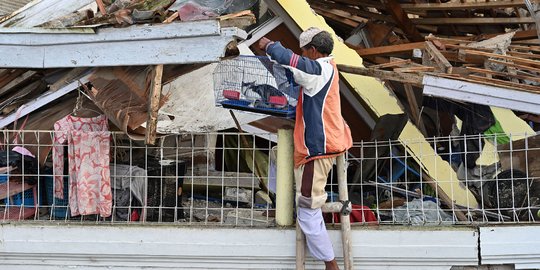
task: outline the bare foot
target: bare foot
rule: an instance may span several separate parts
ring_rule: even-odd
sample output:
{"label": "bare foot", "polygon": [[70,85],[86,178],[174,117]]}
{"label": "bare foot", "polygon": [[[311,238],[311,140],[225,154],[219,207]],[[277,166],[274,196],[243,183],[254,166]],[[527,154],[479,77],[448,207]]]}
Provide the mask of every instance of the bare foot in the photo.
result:
{"label": "bare foot", "polygon": [[335,259],[334,260],[326,262],[325,260],[325,266],[326,266],[325,270],[339,270],[339,267]]}

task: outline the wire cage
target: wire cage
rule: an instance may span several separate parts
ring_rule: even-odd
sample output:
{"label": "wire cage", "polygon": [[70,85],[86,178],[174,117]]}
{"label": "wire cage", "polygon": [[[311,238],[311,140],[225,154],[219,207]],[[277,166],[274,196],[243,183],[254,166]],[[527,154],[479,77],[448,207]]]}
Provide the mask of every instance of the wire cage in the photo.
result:
{"label": "wire cage", "polygon": [[298,86],[295,85],[291,72],[280,65],[271,61],[268,57],[258,56],[240,56],[238,57],[220,62],[214,71],[213,77],[214,81],[214,91],[217,106],[245,111],[260,113],[289,118],[294,118],[298,94]]}

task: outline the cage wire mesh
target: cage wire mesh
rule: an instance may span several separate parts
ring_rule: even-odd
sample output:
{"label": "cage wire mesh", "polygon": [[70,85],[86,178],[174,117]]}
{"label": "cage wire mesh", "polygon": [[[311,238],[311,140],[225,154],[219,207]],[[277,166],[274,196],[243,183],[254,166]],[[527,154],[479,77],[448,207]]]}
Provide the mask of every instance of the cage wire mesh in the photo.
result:
{"label": "cage wire mesh", "polygon": [[260,113],[283,117],[294,118],[298,94],[298,86],[295,86],[291,72],[282,66],[271,61],[268,57],[256,56],[240,56],[233,59],[227,60],[220,62],[214,71],[213,77],[214,81],[214,91],[217,106],[244,111]]}

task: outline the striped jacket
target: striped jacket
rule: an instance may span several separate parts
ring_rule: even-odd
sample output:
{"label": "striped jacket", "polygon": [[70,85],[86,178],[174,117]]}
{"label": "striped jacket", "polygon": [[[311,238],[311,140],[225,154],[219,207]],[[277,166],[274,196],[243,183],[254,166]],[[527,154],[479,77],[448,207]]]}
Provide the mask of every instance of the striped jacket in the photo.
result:
{"label": "striped jacket", "polygon": [[349,127],[342,117],[339,90],[339,75],[332,57],[321,58],[314,60],[294,54],[291,50],[285,48],[278,42],[268,44],[266,51],[270,58],[292,71],[295,82],[301,86],[296,111],[296,120],[294,133],[295,151],[295,168],[314,159],[332,157],[341,154],[352,146],[352,139]]}

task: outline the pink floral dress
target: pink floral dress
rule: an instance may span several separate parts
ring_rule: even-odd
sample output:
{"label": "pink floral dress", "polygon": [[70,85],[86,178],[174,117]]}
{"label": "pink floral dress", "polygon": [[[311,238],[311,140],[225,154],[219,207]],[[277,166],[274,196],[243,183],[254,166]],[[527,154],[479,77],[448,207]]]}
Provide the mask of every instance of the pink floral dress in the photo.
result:
{"label": "pink floral dress", "polygon": [[111,216],[112,200],[109,163],[110,159],[110,136],[107,119],[104,115],[92,118],[82,118],[69,115],[54,123],[55,135],[53,145],[53,158],[55,190],[55,197],[64,198],[63,186],[64,155],[63,146],[67,140],[68,146],[69,176],[69,203],[72,216],[81,215],[99,214],[103,217]]}

